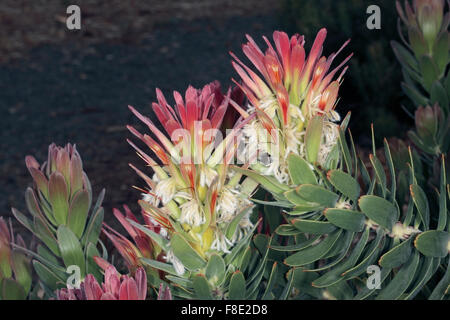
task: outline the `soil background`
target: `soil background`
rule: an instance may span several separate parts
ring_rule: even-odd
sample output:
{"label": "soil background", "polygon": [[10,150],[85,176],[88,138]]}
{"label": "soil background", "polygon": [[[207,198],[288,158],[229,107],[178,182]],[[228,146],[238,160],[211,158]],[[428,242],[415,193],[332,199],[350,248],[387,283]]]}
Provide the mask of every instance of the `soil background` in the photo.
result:
{"label": "soil background", "polygon": [[[143,127],[127,108],[129,104],[149,115],[151,102],[156,100],[155,87],[161,88],[170,101],[173,89],[182,92],[190,85],[199,87],[218,78],[225,89],[231,84],[230,78],[236,76],[230,62],[229,50],[238,53],[247,33],[258,39],[264,34],[269,35],[277,28],[277,2],[267,0],[233,1],[220,0],[162,1],[134,1],[110,0],[106,1],[2,0],[0,4],[0,178],[0,215],[10,217],[12,206],[25,213],[24,192],[32,181],[25,166],[24,159],[26,155],[33,155],[40,162],[46,161],[48,144],[76,143],[83,160],[84,168],[92,183],[95,196],[103,188],[107,188],[104,203],[106,222],[115,225],[112,209],[127,204],[138,214],[137,201],[141,194],[131,187],[144,184],[128,166],[130,162],[145,170],[142,162],[125,140],[133,137],[124,126],[131,124],[144,131]],[[81,30],[67,30],[66,25],[66,7],[71,4],[79,5],[82,13]],[[23,228],[14,223],[19,232]]]}

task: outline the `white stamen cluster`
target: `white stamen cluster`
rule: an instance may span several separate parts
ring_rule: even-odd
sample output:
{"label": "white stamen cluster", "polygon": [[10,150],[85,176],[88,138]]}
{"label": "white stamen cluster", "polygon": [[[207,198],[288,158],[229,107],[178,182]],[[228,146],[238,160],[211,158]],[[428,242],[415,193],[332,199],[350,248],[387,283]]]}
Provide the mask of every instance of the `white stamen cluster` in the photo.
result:
{"label": "white stamen cluster", "polygon": [[185,203],[180,206],[181,212],[180,221],[181,223],[185,223],[191,226],[196,227],[201,225],[205,223],[206,221],[205,217],[199,204],[196,199],[191,199]]}
{"label": "white stamen cluster", "polygon": [[175,195],[176,191],[176,185],[177,187],[176,181],[174,178],[170,177],[171,178],[164,179],[158,182],[155,189],[156,196],[162,201],[163,205],[165,205],[170,201],[172,200]]}
{"label": "white stamen cluster", "polygon": [[[283,133],[283,137],[277,141],[272,141],[272,137],[262,125],[258,118],[245,125],[243,131],[245,139],[245,149],[247,152],[247,159],[257,159],[258,166],[251,167],[265,175],[269,175],[273,176],[281,183],[289,183],[290,180],[286,163],[286,159],[291,152],[299,155],[305,158],[305,145],[304,141],[305,129],[301,130],[298,129],[298,123],[306,120],[302,112],[300,107],[290,104],[289,109],[290,123]],[[338,140],[339,131],[336,122],[340,120],[339,114],[335,111],[331,109],[324,117],[323,137],[318,154],[318,163],[324,166],[330,153],[335,146]],[[278,102],[273,95],[262,99],[259,107],[273,120],[277,117]],[[321,95],[317,95],[312,101],[308,107],[308,111],[307,118],[309,119],[318,114],[324,114],[318,107]],[[248,112],[251,113],[255,112],[255,108],[249,105]],[[260,161],[261,155],[268,155],[264,158],[269,161]],[[279,157],[281,153],[284,157]]]}

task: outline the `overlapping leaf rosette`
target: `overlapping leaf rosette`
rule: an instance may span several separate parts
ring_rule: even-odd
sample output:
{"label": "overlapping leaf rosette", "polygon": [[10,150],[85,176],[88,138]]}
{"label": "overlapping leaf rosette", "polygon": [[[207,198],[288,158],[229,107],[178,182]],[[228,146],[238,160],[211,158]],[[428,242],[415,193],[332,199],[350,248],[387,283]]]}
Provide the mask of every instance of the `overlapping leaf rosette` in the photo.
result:
{"label": "overlapping leaf rosette", "polygon": [[335,151],[337,142],[339,114],[334,109],[337,102],[339,87],[347,67],[342,68],[350,58],[351,54],[335,68],[330,70],[333,62],[342,49],[347,45],[348,41],[336,52],[327,57],[322,56],[323,46],[327,33],[326,29],[320,29],[307,57],[304,48],[305,38],[297,34],[289,38],[286,33],[275,31],[273,35],[275,49],[267,38],[263,37],[268,47],[264,53],[251,37],[247,36],[248,42],[242,46],[244,53],[263,78],[232,54],[235,60],[232,64],[242,79],[242,84],[236,82],[247,96],[249,105],[247,109],[236,107],[245,119],[250,115],[257,115],[243,129],[247,144],[245,156],[252,169],[259,173],[276,178],[279,183],[288,184],[292,182],[288,174],[287,159],[291,153],[298,155],[312,164],[316,164],[327,167],[329,163],[339,158]]}
{"label": "overlapping leaf rosette", "polygon": [[447,94],[450,83],[448,75],[449,53],[449,35],[448,28],[450,21],[450,16],[444,0],[414,0],[411,5],[409,1],[404,1],[404,8],[397,0],[396,5],[400,20],[406,29],[407,37],[403,35],[402,28],[399,29],[402,44],[392,40],[392,47],[403,69],[404,81],[402,85],[403,90],[413,102],[415,107],[439,104],[447,116],[449,112],[449,98]]}
{"label": "overlapping leaf rosette", "polygon": [[81,281],[89,273],[99,279],[102,277],[99,266],[94,262],[93,257],[100,256],[107,260],[107,251],[99,239],[104,215],[102,205],[105,192],[103,189],[94,205],[91,184],[83,169],[82,160],[74,144],[67,144],[64,148],[51,143],[48,149],[48,160],[41,164],[32,156],[27,156],[25,160],[28,169],[33,179],[33,186],[28,188],[25,193],[25,201],[29,214],[25,215],[16,209],[11,208],[15,218],[41,242],[35,252],[20,246],[15,246],[32,257],[32,263],[47,296],[51,297],[56,289],[65,287],[67,279],[76,269]]}
{"label": "overlapping leaf rosette", "polygon": [[403,25],[408,37],[404,37],[401,26],[398,30],[403,44],[392,40],[392,47],[402,67],[404,79],[402,86],[404,92],[410,99],[414,105],[410,116],[415,118],[416,130],[407,132],[409,137],[417,147],[435,158],[435,162],[439,161],[440,155],[448,152],[450,144],[450,127],[449,106],[450,96],[449,92],[450,86],[450,79],[448,71],[448,66],[450,61],[449,48],[449,36],[448,27],[450,20],[448,9],[444,0],[416,0],[411,3],[405,0],[404,7],[397,1],[397,9],[399,16],[399,26]]}
{"label": "overlapping leaf rosette", "polygon": [[[256,226],[256,221],[251,221],[252,203],[248,199],[257,186],[255,182],[230,169],[230,165],[236,153],[241,128],[249,120],[239,120],[224,138],[220,129],[224,115],[230,105],[231,90],[222,95],[218,81],[205,86],[200,90],[190,87],[186,91],[184,99],[179,92],[174,91],[175,106],[169,105],[161,91],[157,90],[158,103],[152,103],[152,109],[165,131],[163,132],[147,117],[130,107],[131,111],[149,128],[152,135],[141,133],[132,126],[128,126],[129,130],[150,148],[153,153],[149,155],[131,141],[129,142],[152,171],[152,174],[145,173],[132,165],[131,166],[148,185],[143,190],[143,198],[139,202],[147,223],[142,227],[133,219],[127,219],[131,226],[137,229],[131,233],[142,232],[151,240],[153,248],[152,258],[147,256],[138,250],[135,255],[141,263],[165,272],[164,281],[169,281],[181,290],[173,291],[174,295],[190,297],[207,297],[221,298],[227,295],[231,275],[240,268],[242,261],[241,257],[249,245],[252,233]],[[158,255],[162,251],[163,257]]]}

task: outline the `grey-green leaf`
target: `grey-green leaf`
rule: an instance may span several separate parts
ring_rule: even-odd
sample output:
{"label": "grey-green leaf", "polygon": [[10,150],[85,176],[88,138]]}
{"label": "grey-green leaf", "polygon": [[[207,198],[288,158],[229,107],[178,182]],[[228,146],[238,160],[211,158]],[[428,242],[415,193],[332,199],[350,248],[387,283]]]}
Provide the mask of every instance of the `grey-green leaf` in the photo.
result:
{"label": "grey-green leaf", "polygon": [[351,231],[356,232],[361,232],[364,227],[366,218],[362,213],[358,211],[342,209],[333,208],[329,208],[324,211],[324,213],[328,221],[340,228]]}
{"label": "grey-green leaf", "polygon": [[360,197],[359,201],[359,205],[362,211],[368,218],[372,220],[376,223],[388,229],[388,230],[392,230],[393,225],[398,219],[399,213],[396,207],[390,202],[380,197],[372,195],[368,195]]}

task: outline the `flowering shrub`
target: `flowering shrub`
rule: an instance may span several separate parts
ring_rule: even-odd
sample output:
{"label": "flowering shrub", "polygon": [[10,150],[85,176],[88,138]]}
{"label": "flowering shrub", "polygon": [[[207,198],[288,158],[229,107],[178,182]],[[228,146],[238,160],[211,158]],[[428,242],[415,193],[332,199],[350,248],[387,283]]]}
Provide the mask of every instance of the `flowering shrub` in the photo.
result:
{"label": "flowering shrub", "polygon": [[[242,80],[224,94],[217,80],[199,89],[190,86],[183,95],[173,91],[173,103],[169,103],[158,88],[152,109],[157,119],[151,119],[130,106],[131,112],[149,128],[143,133],[132,126],[126,127],[140,142],[127,140],[147,166],[145,170],[129,165],[145,181],[139,202],[142,218],[137,218],[125,204],[123,212],[114,208],[113,214],[129,235],[122,234],[103,222],[103,190],[93,207],[91,187],[75,145],[68,144],[64,148],[51,144],[47,162],[41,165],[31,156],[24,159],[34,183],[25,193],[28,216],[12,208],[15,218],[39,240],[38,248],[26,248],[23,240],[14,241],[12,229],[0,218],[0,295],[1,299],[40,298],[67,300],[226,299],[448,299],[450,287],[450,223],[448,205],[450,189],[446,167],[449,136],[448,24],[450,16],[444,13],[444,0],[415,0],[412,7],[407,1],[405,11],[397,4],[400,17],[408,29],[409,43],[392,45],[404,69],[404,90],[414,103],[416,128],[408,133],[415,145],[407,147],[403,140],[385,141],[382,149],[377,149],[372,125],[373,149],[368,159],[360,157],[348,127],[350,114],[342,120],[335,108],[350,54],[334,67],[332,63],[349,42],[328,57],[321,56],[327,31],[321,28],[307,55],[304,36],[275,31],[272,42],[264,36],[267,47],[264,53],[249,35],[242,49],[255,71],[232,54],[232,65]],[[123,276],[116,270],[122,266],[105,247],[101,233],[112,243],[128,270]],[[38,281],[32,287],[30,259]],[[378,277],[369,277],[374,270]]]}

